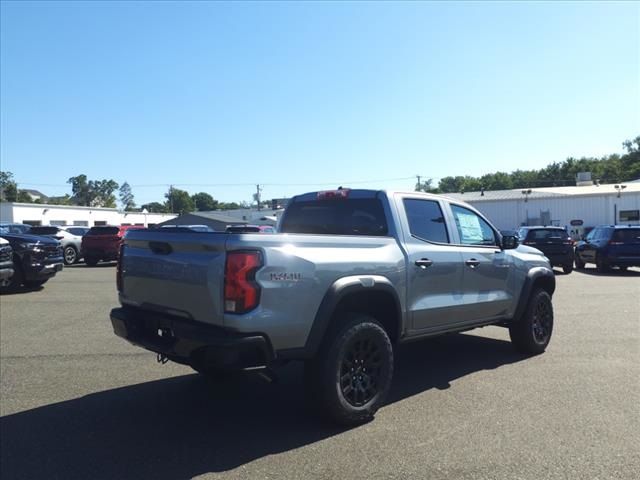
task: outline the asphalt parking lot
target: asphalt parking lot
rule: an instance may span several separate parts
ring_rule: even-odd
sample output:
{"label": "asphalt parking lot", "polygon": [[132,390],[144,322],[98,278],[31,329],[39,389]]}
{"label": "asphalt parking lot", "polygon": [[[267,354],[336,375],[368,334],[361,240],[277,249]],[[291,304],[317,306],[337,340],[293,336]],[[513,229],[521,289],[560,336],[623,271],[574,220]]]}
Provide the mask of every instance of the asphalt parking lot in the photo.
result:
{"label": "asphalt parking lot", "polygon": [[406,345],[398,350],[394,383],[388,404],[379,411],[374,422],[351,430],[338,429],[309,415],[303,401],[301,370],[296,364],[283,368],[278,383],[270,384],[256,376],[240,377],[221,384],[211,383],[184,366],[157,364],[154,355],[132,346],[113,335],[107,313],[116,303],[114,265],[91,268],[80,265],[65,269],[42,289],[0,297],[0,476],[5,479],[68,479],[307,478],[552,479],[636,479],[640,464],[640,269],[599,275],[592,269],[567,275],[557,272],[554,337],[545,355],[528,358],[514,353],[505,330],[493,327]]}

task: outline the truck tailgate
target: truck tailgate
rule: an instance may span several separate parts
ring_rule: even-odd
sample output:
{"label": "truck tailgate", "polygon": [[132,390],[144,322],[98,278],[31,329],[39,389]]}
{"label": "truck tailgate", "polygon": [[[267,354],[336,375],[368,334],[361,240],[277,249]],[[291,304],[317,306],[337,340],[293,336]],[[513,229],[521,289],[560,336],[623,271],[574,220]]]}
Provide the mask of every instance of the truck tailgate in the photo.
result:
{"label": "truck tailgate", "polygon": [[151,310],[161,310],[168,313],[215,325],[223,325],[223,290],[226,234],[222,233],[181,232],[177,233],[141,230],[128,232],[125,238],[121,262],[122,274],[122,284],[121,299],[123,303]]}

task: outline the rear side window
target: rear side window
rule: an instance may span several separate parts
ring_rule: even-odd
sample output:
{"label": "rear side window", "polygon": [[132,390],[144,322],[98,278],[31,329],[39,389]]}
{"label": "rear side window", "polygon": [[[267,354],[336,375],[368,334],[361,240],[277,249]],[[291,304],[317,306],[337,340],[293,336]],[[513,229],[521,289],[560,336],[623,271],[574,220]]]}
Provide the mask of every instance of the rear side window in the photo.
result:
{"label": "rear side window", "polygon": [[78,236],[83,236],[86,231],[86,229],[78,228],[68,228],[67,231],[72,234]]}
{"label": "rear side window", "polygon": [[57,234],[59,229],[57,227],[37,226],[36,227],[32,227],[29,233],[36,235],[52,235]]}
{"label": "rear side window", "polygon": [[100,226],[98,227],[92,227],[86,235],[90,236],[107,235],[116,235],[120,232],[118,227],[104,227]]}
{"label": "rear side window", "polygon": [[619,229],[615,231],[611,239],[612,241],[617,242],[621,242],[627,244],[640,244],[640,228],[635,228],[631,229]]}
{"label": "rear side window", "polygon": [[385,236],[389,233],[382,203],[379,199],[375,198],[343,200],[339,199],[292,202],[287,208],[280,231],[284,233],[295,233],[341,235]]}
{"label": "rear side window", "polygon": [[445,223],[444,217],[438,202],[430,200],[412,199],[405,199],[404,204],[411,234],[419,239],[431,242],[440,243],[449,243],[449,238]]}

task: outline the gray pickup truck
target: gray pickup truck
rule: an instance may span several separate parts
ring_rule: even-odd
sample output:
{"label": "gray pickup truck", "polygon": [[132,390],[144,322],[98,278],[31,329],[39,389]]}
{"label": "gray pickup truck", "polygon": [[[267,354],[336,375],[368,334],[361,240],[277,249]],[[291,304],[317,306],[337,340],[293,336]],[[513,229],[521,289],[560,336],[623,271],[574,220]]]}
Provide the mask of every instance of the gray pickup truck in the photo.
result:
{"label": "gray pickup truck", "polygon": [[121,307],[110,311],[115,334],[158,354],[160,359],[182,363],[211,376],[228,369],[262,369],[297,359],[305,362],[305,382],[310,397],[330,419],[351,426],[371,419],[386,398],[393,377],[394,345],[411,340],[490,325],[506,326],[516,350],[530,354],[541,354],[549,343],[553,326],[552,296],[556,283],[550,264],[540,251],[519,244],[515,236],[503,236],[477,211],[464,203],[436,195],[365,190],[342,189],[298,195],[289,202],[275,234],[176,232],[164,230],[134,230],[127,233],[119,259],[117,281]]}

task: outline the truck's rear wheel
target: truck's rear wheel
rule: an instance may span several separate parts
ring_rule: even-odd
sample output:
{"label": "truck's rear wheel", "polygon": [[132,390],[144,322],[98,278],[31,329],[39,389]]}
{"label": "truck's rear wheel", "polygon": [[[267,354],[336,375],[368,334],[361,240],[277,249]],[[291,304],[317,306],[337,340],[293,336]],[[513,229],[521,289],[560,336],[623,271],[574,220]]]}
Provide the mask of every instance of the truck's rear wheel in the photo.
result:
{"label": "truck's rear wheel", "polygon": [[305,370],[305,380],[310,391],[310,399],[332,420],[343,425],[353,426],[371,420],[386,398],[390,387],[393,374],[393,349],[388,336],[383,327],[371,316],[360,314],[347,315],[345,321],[326,338],[316,358],[307,364]]}
{"label": "truck's rear wheel", "polygon": [[544,352],[550,341],[553,329],[553,309],[550,294],[544,290],[538,289],[532,292],[526,309],[522,318],[514,322],[509,328],[510,337],[514,346],[519,352],[529,354],[539,354]]}

